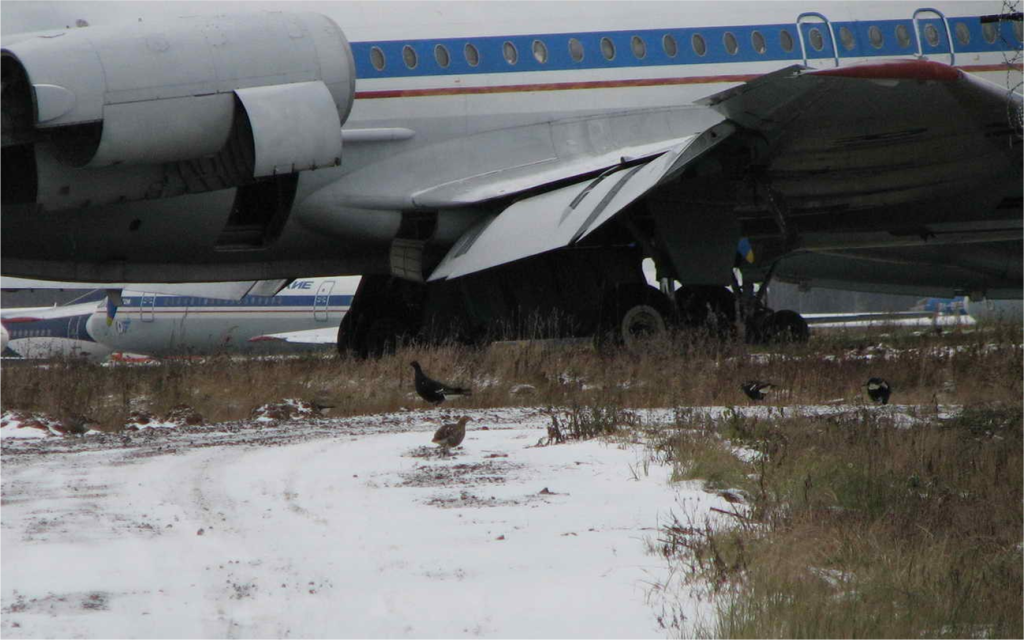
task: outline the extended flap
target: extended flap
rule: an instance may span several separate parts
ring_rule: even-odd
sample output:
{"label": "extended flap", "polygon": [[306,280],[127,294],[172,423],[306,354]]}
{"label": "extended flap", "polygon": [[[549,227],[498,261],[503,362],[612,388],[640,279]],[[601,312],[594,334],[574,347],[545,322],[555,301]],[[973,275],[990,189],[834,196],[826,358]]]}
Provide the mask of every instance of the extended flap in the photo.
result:
{"label": "extended flap", "polygon": [[631,167],[611,169],[597,177],[516,202],[497,215],[487,216],[464,233],[430,276],[429,281],[458,277],[570,245],[584,238],[660,183],[675,177],[692,161],[730,135],[736,129],[731,123],[721,123],[699,135],[692,136],[651,161]]}

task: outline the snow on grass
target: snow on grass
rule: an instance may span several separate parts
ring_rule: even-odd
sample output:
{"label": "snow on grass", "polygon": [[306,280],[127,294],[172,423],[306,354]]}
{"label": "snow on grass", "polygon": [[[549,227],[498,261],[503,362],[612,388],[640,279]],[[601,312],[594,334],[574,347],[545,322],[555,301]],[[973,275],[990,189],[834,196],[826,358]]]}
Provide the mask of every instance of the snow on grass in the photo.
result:
{"label": "snow on grass", "polygon": [[[657,538],[657,527],[683,504],[706,513],[728,503],[691,483],[669,484],[670,468],[654,464],[635,474],[644,453],[639,447],[595,441],[537,447],[550,419],[535,408],[465,411],[474,418],[462,448],[442,459],[428,442],[435,427],[454,415],[434,410],[338,420],[297,420],[273,429],[254,425],[212,425],[138,434],[128,446],[115,436],[76,441],[78,449],[5,445],[1,632],[6,637],[30,637],[387,636],[648,637],[666,634],[657,624],[658,605],[648,601],[653,585],[666,581],[664,560],[647,552],[647,539]],[[707,604],[683,602],[691,618]]]}
{"label": "snow on grass", "polygon": [[50,420],[42,421],[30,417],[19,412],[7,411],[0,417],[0,438],[5,439],[9,438],[32,439],[45,438],[54,435],[63,435],[60,431],[56,430]]}

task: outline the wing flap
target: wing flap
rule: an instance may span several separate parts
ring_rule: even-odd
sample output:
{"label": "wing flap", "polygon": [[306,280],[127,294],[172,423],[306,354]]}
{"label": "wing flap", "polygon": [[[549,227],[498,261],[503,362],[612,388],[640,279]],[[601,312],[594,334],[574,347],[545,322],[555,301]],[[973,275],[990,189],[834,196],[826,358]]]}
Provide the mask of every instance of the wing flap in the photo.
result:
{"label": "wing flap", "polygon": [[690,136],[655,158],[643,164],[612,168],[597,177],[517,201],[498,214],[489,215],[465,232],[429,277],[428,281],[458,277],[571,245],[585,238],[633,202],[658,185],[675,177],[693,160],[723,140],[736,130],[730,123],[721,123],[698,135]]}

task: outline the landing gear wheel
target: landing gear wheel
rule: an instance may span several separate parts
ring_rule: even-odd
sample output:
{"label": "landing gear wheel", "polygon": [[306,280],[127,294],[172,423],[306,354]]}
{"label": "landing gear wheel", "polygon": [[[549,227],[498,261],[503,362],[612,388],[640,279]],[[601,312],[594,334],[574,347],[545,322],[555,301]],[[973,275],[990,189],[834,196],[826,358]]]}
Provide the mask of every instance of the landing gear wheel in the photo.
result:
{"label": "landing gear wheel", "polygon": [[770,318],[770,327],[769,340],[776,342],[807,342],[809,338],[809,329],[806,321],[801,315],[791,310],[782,310],[774,313]]}
{"label": "landing gear wheel", "polygon": [[394,353],[400,343],[404,341],[407,336],[407,327],[397,319],[393,317],[383,317],[373,321],[367,329],[361,342],[360,355],[364,357],[378,357]]}
{"label": "landing gear wheel", "polygon": [[664,334],[666,330],[665,316],[656,308],[648,304],[637,304],[626,311],[621,320],[618,332],[622,339],[623,344],[628,348],[632,348],[645,338]]}
{"label": "landing gear wheel", "polygon": [[809,339],[809,329],[805,320],[796,312],[789,310],[782,310],[777,312],[768,312],[759,316],[748,324],[747,332],[748,338],[747,342],[760,344],[779,343],[803,343]]}
{"label": "landing gear wheel", "polygon": [[659,291],[645,285],[621,287],[612,294],[612,301],[606,308],[601,326],[596,335],[596,345],[600,351],[613,346],[624,346],[632,350],[649,338],[665,334],[671,317],[671,307]]}
{"label": "landing gear wheel", "polygon": [[713,335],[723,339],[734,336],[736,329],[735,325],[736,315],[735,296],[727,288],[719,286],[687,286],[675,291],[675,301],[682,325],[697,329],[706,329]]}

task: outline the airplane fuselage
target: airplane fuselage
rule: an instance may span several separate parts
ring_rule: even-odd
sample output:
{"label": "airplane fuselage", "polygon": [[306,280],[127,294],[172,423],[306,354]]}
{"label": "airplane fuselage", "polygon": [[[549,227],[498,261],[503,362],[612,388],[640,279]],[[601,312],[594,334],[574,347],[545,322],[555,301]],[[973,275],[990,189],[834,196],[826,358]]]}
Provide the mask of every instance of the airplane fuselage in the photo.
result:
{"label": "airplane fuselage", "polygon": [[[1009,87],[1020,80],[1020,66],[1007,63],[1008,52],[1020,47],[1019,20],[982,25],[976,16],[999,13],[1000,3],[941,3],[926,10],[907,3],[604,3],[592,11],[577,3],[545,3],[542,8],[517,3],[333,4],[288,3],[285,11],[314,11],[326,15],[343,30],[351,45],[356,75],[354,101],[344,127],[341,166],[299,172],[293,209],[275,242],[246,249],[214,243],[229,225],[236,188],[162,199],[102,204],[103,193],[84,198],[58,181],[38,186],[48,207],[4,207],[4,273],[61,279],[173,281],[286,277],[301,273],[385,273],[389,269],[387,249],[417,211],[437,215],[426,242],[441,249],[451,245],[482,213],[476,206],[443,208],[449,189],[473,179],[576,155],[612,153],[619,147],[705,129],[723,118],[698,100],[794,64],[828,69],[886,59],[928,57]],[[5,38],[16,31],[61,28],[81,19],[92,28],[131,17],[155,22],[184,12],[212,16],[225,9],[215,4],[141,3],[28,7],[19,1],[3,4]],[[901,172],[888,179],[878,173],[864,193],[844,193],[841,207],[830,193],[806,193],[808,243],[825,247],[833,240],[828,222],[848,210],[876,213],[843,218],[844,234],[894,217],[909,196],[894,183],[907,177]],[[983,185],[990,196],[973,211],[960,205],[935,217],[928,233],[974,225],[1009,227],[997,240],[1019,236],[1021,223],[992,212],[1004,200],[1020,197],[1010,178]],[[913,187],[940,189],[950,169],[935,165]],[[779,171],[797,178],[830,160],[808,157]],[[624,113],[623,126],[611,130],[602,116]],[[758,213],[745,222],[747,236],[759,233]],[[122,170],[116,167],[89,169],[91,177]],[[908,212],[907,226],[918,225],[917,214]],[[87,204],[88,217],[73,212]],[[272,8],[258,3],[248,9]]]}
{"label": "airplane fuselage", "polygon": [[288,339],[298,333],[326,329],[332,336],[351,303],[354,286],[348,278],[298,279],[276,296],[246,296],[238,300],[222,300],[192,296],[178,296],[125,291],[119,306],[103,300],[42,309],[6,309],[3,313],[5,344],[16,355],[27,358],[74,357],[80,356],[99,359],[116,352],[158,357],[248,352],[280,352],[309,347],[304,342],[288,344]]}

